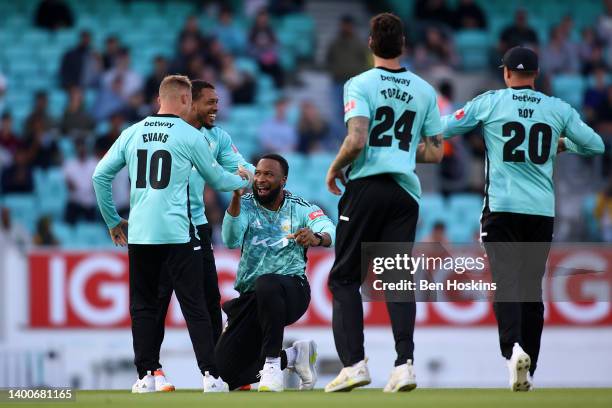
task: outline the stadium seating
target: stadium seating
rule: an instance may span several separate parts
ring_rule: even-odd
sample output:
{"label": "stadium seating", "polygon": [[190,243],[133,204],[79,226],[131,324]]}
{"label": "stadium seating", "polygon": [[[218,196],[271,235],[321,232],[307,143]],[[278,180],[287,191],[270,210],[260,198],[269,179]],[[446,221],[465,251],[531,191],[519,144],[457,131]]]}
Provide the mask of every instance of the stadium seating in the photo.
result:
{"label": "stadium seating", "polygon": [[567,102],[575,108],[578,109],[582,108],[584,89],[585,91],[585,81],[583,77],[578,75],[572,75],[569,74],[565,75],[560,75],[553,77],[552,82],[553,95],[557,96]]}
{"label": "stadium seating", "polygon": [[487,68],[488,64],[488,56],[490,41],[490,34],[485,31],[477,30],[465,30],[456,34],[454,38],[457,51],[461,59],[461,65],[464,70],[479,70]]}

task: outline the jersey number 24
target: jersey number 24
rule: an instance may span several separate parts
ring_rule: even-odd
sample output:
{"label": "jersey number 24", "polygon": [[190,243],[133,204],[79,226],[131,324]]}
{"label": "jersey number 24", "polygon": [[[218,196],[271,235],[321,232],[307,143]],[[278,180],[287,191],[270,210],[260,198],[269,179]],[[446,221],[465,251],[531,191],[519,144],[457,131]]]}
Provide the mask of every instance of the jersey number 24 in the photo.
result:
{"label": "jersey number 24", "polygon": [[[397,120],[395,120],[395,112],[390,106],[380,106],[375,113],[375,120],[380,122],[373,127],[370,133],[369,145],[377,147],[387,147],[392,145],[392,141],[394,137],[400,141],[398,146],[400,150],[409,151],[412,136],[411,132],[415,116],[415,111],[405,110]],[[393,136],[384,134],[393,126]]]}

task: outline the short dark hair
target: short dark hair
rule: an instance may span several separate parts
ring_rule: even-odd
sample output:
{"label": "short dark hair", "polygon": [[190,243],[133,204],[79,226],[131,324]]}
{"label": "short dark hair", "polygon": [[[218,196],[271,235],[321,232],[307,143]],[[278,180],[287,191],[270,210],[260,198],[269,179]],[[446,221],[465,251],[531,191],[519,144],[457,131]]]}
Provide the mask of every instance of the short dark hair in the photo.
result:
{"label": "short dark hair", "polygon": [[371,43],[370,48],[375,55],[381,58],[388,59],[395,58],[401,55],[403,51],[404,41],[404,33],[403,24],[400,18],[393,14],[389,13],[382,13],[373,17],[370,21],[370,29]]}
{"label": "short dark hair", "polygon": [[215,89],[215,87],[210,83],[206,81],[198,79],[192,81],[192,98],[194,101],[198,99],[201,95],[202,91],[205,89]]}
{"label": "short dark hair", "polygon": [[269,159],[277,161],[281,166],[282,169],[285,176],[288,176],[289,169],[289,165],[286,159],[280,155],[275,153],[270,153],[264,155],[260,157],[260,160],[265,159]]}

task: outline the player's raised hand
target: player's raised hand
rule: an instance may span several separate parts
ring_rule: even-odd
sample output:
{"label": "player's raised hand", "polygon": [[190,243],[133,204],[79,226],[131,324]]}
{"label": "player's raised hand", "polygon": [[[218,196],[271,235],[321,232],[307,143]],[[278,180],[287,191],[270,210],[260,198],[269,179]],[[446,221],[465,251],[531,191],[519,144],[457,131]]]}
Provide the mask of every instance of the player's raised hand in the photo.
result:
{"label": "player's raised hand", "polygon": [[239,166],[238,169],[237,173],[242,179],[247,180],[249,181],[249,185],[252,185],[254,177],[252,173],[248,170],[242,166]]}
{"label": "player's raised hand", "polygon": [[117,226],[109,229],[109,232],[112,240],[115,245],[123,247],[123,246],[127,245],[127,238],[124,230],[128,227],[128,221],[122,218]]}
{"label": "player's raised hand", "polygon": [[336,180],[340,180],[340,181],[344,187],[346,184],[346,180],[344,175],[341,169],[339,170],[335,170],[331,166],[327,174],[326,178],[326,182],[328,190],[332,193],[336,195],[341,195],[342,191],[337,186]]}

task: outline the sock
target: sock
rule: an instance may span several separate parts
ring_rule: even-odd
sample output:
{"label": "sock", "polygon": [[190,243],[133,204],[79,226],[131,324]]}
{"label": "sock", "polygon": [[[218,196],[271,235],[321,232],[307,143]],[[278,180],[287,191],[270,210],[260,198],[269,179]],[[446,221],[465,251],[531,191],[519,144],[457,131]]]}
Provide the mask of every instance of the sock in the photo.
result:
{"label": "sock", "polygon": [[139,379],[143,379],[145,375],[153,375],[153,371],[139,371],[138,373],[138,377]]}
{"label": "sock", "polygon": [[292,368],[294,367],[297,356],[297,351],[295,347],[290,347],[282,351],[284,351],[285,352],[287,361],[287,366],[288,368]]}
{"label": "sock", "polygon": [[277,367],[280,369],[281,362],[281,358],[279,357],[266,357],[265,364],[269,364]]}

